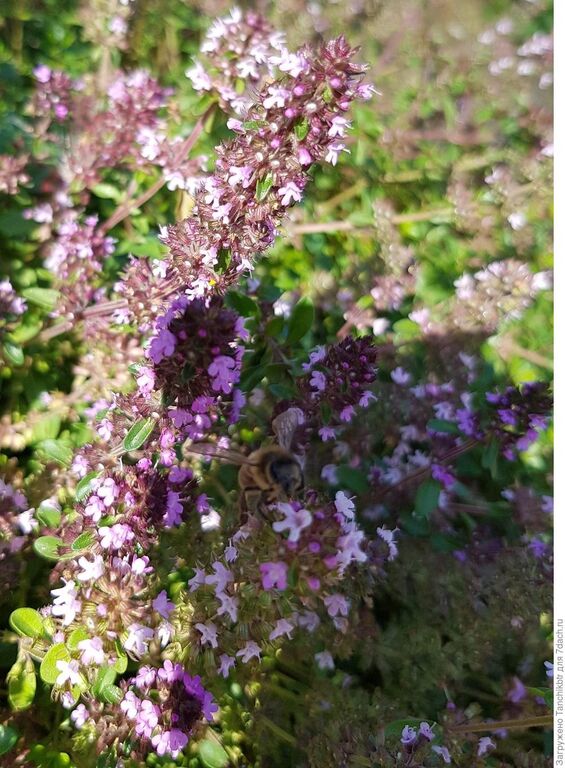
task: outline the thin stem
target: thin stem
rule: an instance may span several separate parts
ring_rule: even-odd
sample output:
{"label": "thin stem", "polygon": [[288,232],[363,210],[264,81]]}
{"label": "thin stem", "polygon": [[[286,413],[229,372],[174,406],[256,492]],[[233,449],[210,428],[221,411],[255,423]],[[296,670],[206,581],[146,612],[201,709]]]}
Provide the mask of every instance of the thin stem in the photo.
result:
{"label": "thin stem", "polygon": [[457,732],[475,733],[484,732],[490,732],[501,729],[510,729],[514,730],[525,729],[536,727],[547,727],[553,725],[553,715],[544,715],[526,718],[502,720],[485,723],[470,724],[455,726],[451,727],[449,730]]}
{"label": "thin stem", "polygon": [[[392,485],[382,489],[382,495],[386,495],[392,491],[405,484],[409,483],[426,475],[431,471],[431,466],[427,466],[419,469],[401,479]],[[479,442],[475,440],[470,440],[455,448],[434,460],[434,463],[440,463],[449,462],[476,446]]]}
{"label": "thin stem", "polygon": [[524,348],[509,338],[504,338],[493,344],[503,359],[507,360],[512,356],[518,356],[538,366],[551,371],[554,366],[552,360],[540,354],[535,351]]}
{"label": "thin stem", "polygon": [[297,739],[272,721],[264,715],[261,715],[260,718],[261,722],[270,729],[272,733],[282,740],[294,746],[298,745],[297,744]]}
{"label": "thin stem", "polygon": [[[353,232],[360,234],[370,234],[374,233],[374,227],[357,227],[351,222],[346,220],[344,221],[316,222],[309,222],[291,225],[287,229],[290,236],[306,234],[310,234],[336,232],[340,231]],[[396,224],[428,221],[437,217],[448,217],[452,216],[454,211],[452,207],[445,207],[443,208],[433,209],[395,215],[391,217],[391,223]]]}

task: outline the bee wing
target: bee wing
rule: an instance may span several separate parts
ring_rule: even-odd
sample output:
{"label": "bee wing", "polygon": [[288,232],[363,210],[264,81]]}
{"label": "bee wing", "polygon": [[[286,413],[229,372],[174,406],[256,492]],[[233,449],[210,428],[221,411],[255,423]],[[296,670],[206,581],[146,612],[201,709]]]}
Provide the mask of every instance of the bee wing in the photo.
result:
{"label": "bee wing", "polygon": [[304,414],[302,410],[296,407],[290,407],[272,420],[272,427],[276,437],[277,443],[283,448],[290,450],[293,436],[298,426],[304,422]]}
{"label": "bee wing", "polygon": [[236,465],[255,465],[255,462],[251,461],[244,455],[237,451],[229,449],[222,449],[213,443],[194,443],[183,447],[184,453],[188,454],[201,455],[205,456]]}

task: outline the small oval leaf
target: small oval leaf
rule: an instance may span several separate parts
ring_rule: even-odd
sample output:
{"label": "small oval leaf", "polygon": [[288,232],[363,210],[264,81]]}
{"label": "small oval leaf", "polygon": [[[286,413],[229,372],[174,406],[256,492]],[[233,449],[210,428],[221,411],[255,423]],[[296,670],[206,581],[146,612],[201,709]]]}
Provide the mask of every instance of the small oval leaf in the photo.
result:
{"label": "small oval leaf", "polygon": [[24,710],[31,706],[35,696],[36,688],[36,674],[34,665],[30,658],[23,662],[18,660],[13,666],[7,676],[8,682],[8,697],[11,708],[18,711]]}
{"label": "small oval leaf", "polygon": [[42,536],[35,540],[33,544],[33,548],[37,554],[45,559],[53,561],[58,561],[61,557],[59,549],[63,546],[63,542],[61,539],[54,536]]}
{"label": "small oval leaf", "polygon": [[62,440],[49,439],[40,441],[37,445],[37,453],[40,458],[47,461],[51,460],[66,467],[70,466],[72,460],[73,452],[71,446]]}
{"label": "small oval leaf", "polygon": [[257,180],[256,185],[256,198],[258,202],[262,202],[267,196],[273,185],[273,177],[271,173],[269,173],[261,180]]}
{"label": "small oval leaf", "polygon": [[12,612],[9,619],[11,627],[20,635],[35,638],[42,636],[44,632],[42,617],[36,610],[26,607],[21,607]]}
{"label": "small oval leaf", "polygon": [[17,366],[21,366],[24,362],[24,354],[22,348],[18,345],[10,341],[6,340],[3,345],[4,354],[6,358],[12,365]]}
{"label": "small oval leaf", "polygon": [[223,768],[229,763],[229,758],[226,752],[218,742],[209,739],[205,739],[198,744],[198,753],[201,761],[206,768]]}
{"label": "small oval leaf", "polygon": [[51,289],[36,287],[32,287],[22,291],[22,296],[31,303],[45,310],[53,310],[59,298],[59,292],[55,290]]}
{"label": "small oval leaf", "polygon": [[126,451],[132,451],[138,449],[144,444],[151,434],[155,426],[156,420],[148,416],[148,418],[142,419],[135,423],[128,432],[124,440],[123,446]]}
{"label": "small oval leaf", "polygon": [[7,753],[16,743],[19,737],[17,731],[9,726],[0,725],[0,755]]}
{"label": "small oval leaf", "polygon": [[422,519],[428,519],[432,512],[436,510],[438,505],[441,488],[440,482],[429,479],[420,485],[416,494],[415,501],[415,516]]}
{"label": "small oval leaf", "polygon": [[54,507],[49,506],[46,504],[42,504],[36,512],[35,517],[45,527],[54,529],[58,527],[61,521],[61,511]]}
{"label": "small oval leaf", "polygon": [[40,666],[40,676],[43,681],[51,685],[55,684],[60,672],[56,665],[58,661],[70,661],[71,657],[64,643],[58,643],[50,648],[43,659]]}
{"label": "small oval leaf", "polygon": [[96,484],[96,479],[100,476],[100,472],[95,471],[89,473],[82,478],[77,485],[75,493],[76,502],[81,502],[89,496]]}
{"label": "small oval leaf", "polygon": [[90,531],[86,531],[81,534],[76,538],[73,541],[71,545],[71,549],[75,552],[84,550],[89,548],[93,545],[94,541],[94,534]]}
{"label": "small oval leaf", "polygon": [[287,343],[293,344],[300,340],[309,331],[314,319],[314,308],[310,299],[304,296],[296,305],[293,310],[288,325]]}

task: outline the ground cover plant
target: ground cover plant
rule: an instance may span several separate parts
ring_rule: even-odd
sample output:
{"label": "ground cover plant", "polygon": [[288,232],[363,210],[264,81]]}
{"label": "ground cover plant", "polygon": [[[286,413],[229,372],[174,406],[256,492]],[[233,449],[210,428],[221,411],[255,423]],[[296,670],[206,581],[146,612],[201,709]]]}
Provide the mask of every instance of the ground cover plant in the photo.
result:
{"label": "ground cover plant", "polygon": [[552,8],[543,0],[455,5],[451,0],[250,4],[105,0],[88,3],[42,1],[32,8],[14,2],[2,20],[0,114],[0,389],[0,580],[2,698],[0,728],[0,765],[44,768],[138,766],[543,766],[551,761],[552,413]]}

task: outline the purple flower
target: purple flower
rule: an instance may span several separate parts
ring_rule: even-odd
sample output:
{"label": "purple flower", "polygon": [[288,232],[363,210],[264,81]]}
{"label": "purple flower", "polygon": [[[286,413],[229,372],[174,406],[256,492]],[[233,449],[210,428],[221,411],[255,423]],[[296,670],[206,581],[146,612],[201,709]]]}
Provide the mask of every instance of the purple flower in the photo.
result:
{"label": "purple flower", "polygon": [[215,561],[212,566],[214,573],[210,575],[206,576],[205,582],[208,584],[214,585],[216,593],[223,592],[229,584],[233,582],[234,578],[232,572],[228,569],[219,561]]}
{"label": "purple flower", "polygon": [[288,567],[286,563],[282,562],[269,562],[260,564],[260,571],[262,578],[263,589],[271,589],[274,587],[283,591],[287,586],[287,577]]}
{"label": "purple flower", "polygon": [[549,679],[554,677],[554,666],[552,662],[546,661],[545,660],[544,665],[546,669],[546,675]]}
{"label": "purple flower", "polygon": [[229,670],[235,666],[235,658],[226,654],[222,654],[220,657],[220,665],[217,671],[226,679],[229,675]]}
{"label": "purple flower", "polygon": [[174,602],[170,601],[165,590],[161,590],[157,597],[152,601],[152,608],[156,611],[166,620],[169,618],[170,614],[175,607]]}
{"label": "purple flower", "polygon": [[239,371],[236,367],[236,361],[231,357],[219,355],[209,366],[208,372],[212,378],[212,387],[215,392],[220,391],[228,395],[232,391],[233,385],[239,378]]}
{"label": "purple flower", "polygon": [[272,524],[273,530],[278,533],[288,530],[289,532],[288,541],[293,543],[298,541],[303,530],[311,525],[313,519],[311,513],[304,509],[300,509],[296,510],[291,504],[285,503],[278,503],[277,509],[285,515],[285,519]]}
{"label": "purple flower", "polygon": [[151,742],[157,754],[161,756],[169,754],[175,759],[188,742],[188,736],[178,729],[174,728],[170,731],[162,731],[151,738]]}
{"label": "purple flower", "polygon": [[405,745],[410,745],[415,741],[417,737],[417,733],[415,729],[409,725],[405,725],[402,731],[401,738],[401,743]]}
{"label": "purple flower", "polygon": [[163,519],[164,525],[167,529],[168,528],[182,524],[183,507],[180,501],[180,493],[173,491],[168,491],[167,496],[167,503],[166,512]]}
{"label": "purple flower", "polygon": [[148,649],[149,641],[154,637],[154,631],[150,628],[137,623],[134,623],[128,627],[128,634],[126,639],[123,644],[125,649],[131,651],[135,656],[140,657],[144,655]]}
{"label": "purple flower", "polygon": [[243,663],[247,663],[253,658],[260,659],[261,655],[261,650],[257,643],[253,641],[248,641],[243,648],[236,653],[236,657],[237,656],[242,658]]}
{"label": "purple flower", "polygon": [[432,750],[438,754],[442,757],[445,764],[451,764],[451,757],[449,751],[446,747],[442,746],[436,746],[438,745],[432,747]]}
{"label": "purple flower", "polygon": [[218,648],[217,631],[217,626],[212,622],[207,622],[206,624],[198,623],[194,627],[201,633],[200,643],[203,645],[207,643],[213,648]]}
{"label": "purple flower", "polygon": [[273,641],[279,637],[285,634],[290,639],[295,626],[287,620],[283,618],[277,621],[274,629],[269,635],[269,640]]}
{"label": "purple flower", "polygon": [[335,665],[334,660],[331,654],[327,651],[323,651],[315,654],[315,659],[318,666],[322,670],[326,670],[326,669],[331,671],[335,669]]}
{"label": "purple flower", "polygon": [[149,348],[149,356],[154,363],[160,363],[164,358],[169,357],[174,353],[176,345],[176,338],[168,329],[162,329],[156,337],[152,341]]}
{"label": "purple flower", "polygon": [[535,558],[540,559],[544,558],[548,554],[549,549],[548,545],[544,542],[538,537],[534,537],[528,544],[528,548],[532,553]]}
{"label": "purple flower", "polygon": [[435,733],[434,735],[431,726],[426,722],[420,722],[419,733],[421,735],[429,741],[432,741],[435,737]]}
{"label": "purple flower", "polygon": [[339,615],[346,617],[348,615],[350,608],[350,601],[345,596],[336,593],[324,597],[323,601],[329,614],[333,619]]}
{"label": "purple flower", "polygon": [[444,488],[448,490],[454,486],[456,482],[455,478],[446,468],[441,465],[437,464],[431,464],[431,472],[432,478],[436,480],[442,484]]}
{"label": "purple flower", "polygon": [[411,375],[401,367],[399,366],[391,372],[391,378],[397,385],[401,386],[405,386],[409,384],[411,380]]}
{"label": "purple flower", "polygon": [[318,371],[313,371],[310,380],[310,384],[311,388],[316,390],[320,392],[324,391],[326,387],[326,377],[322,372]]}
{"label": "purple flower", "polygon": [[518,677],[513,677],[513,686],[510,690],[507,695],[507,699],[513,703],[516,704],[523,700],[527,693],[526,688],[522,682]]}
{"label": "purple flower", "polygon": [[481,737],[479,740],[477,752],[477,756],[480,757],[484,756],[487,753],[489,749],[496,749],[496,744],[491,738],[487,736],[488,737]]}
{"label": "purple flower", "polygon": [[70,718],[76,728],[80,730],[90,717],[89,713],[84,704],[80,703],[70,714]]}

